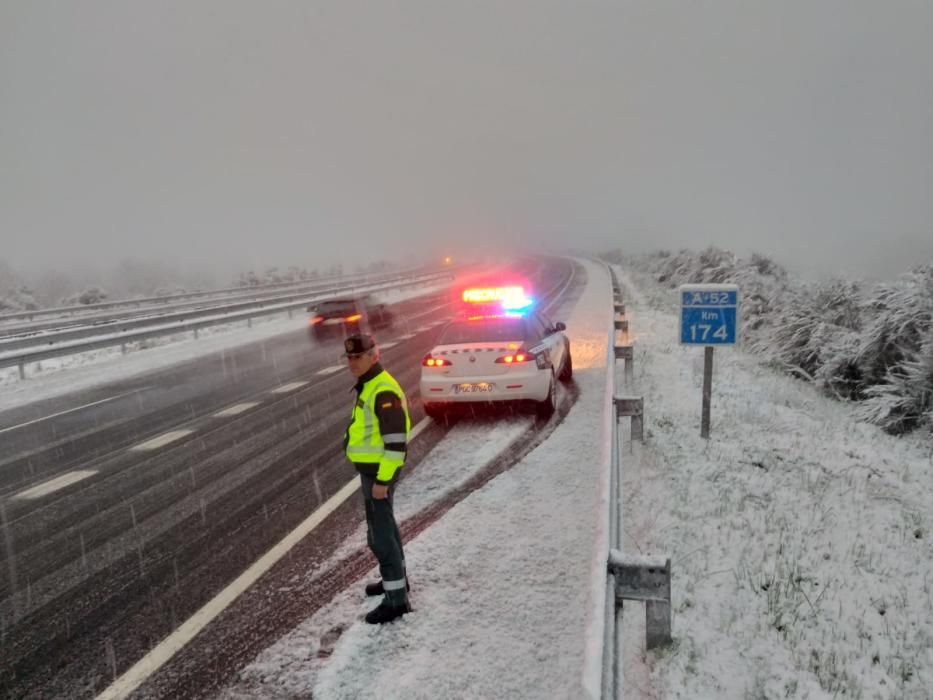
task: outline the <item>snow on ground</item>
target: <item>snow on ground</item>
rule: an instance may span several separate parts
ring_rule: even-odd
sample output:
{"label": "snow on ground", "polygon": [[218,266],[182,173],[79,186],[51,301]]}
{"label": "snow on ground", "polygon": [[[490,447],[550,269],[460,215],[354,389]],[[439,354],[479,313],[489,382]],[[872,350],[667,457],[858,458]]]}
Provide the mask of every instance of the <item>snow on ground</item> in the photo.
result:
{"label": "snow on ground", "polygon": [[[587,263],[589,283],[568,322],[579,399],[551,436],[519,463],[456,505],[436,523],[406,544],[406,559],[412,580],[414,613],[391,625],[373,628],[360,619],[377,601],[365,598],[360,585],[348,590],[264,652],[241,673],[240,683],[222,693],[222,697],[409,698],[580,698],[597,691],[598,671],[587,673],[586,657],[594,652],[593,639],[601,639],[607,515],[605,497],[608,482],[607,347],[612,308],[608,276],[599,265]],[[401,485],[396,502],[402,518],[466,480],[509,444],[530,421],[514,419],[492,427],[487,421],[461,421]],[[328,658],[316,658],[321,638],[332,628],[350,623]],[[346,548],[365,546],[365,533],[361,528]]]}
{"label": "snow on ground", "polygon": [[[26,381],[20,380],[17,367],[0,368],[0,410],[85,389],[107,382],[123,379],[233,347],[271,338],[281,334],[299,331],[307,327],[306,314],[297,313],[291,319],[284,313],[280,315],[258,316],[252,320],[252,327],[247,327],[245,321],[223,324],[199,330],[199,338],[195,340],[191,331],[184,332],[139,342],[128,343],[128,353],[124,355],[118,346],[43,361],[29,366]],[[384,291],[373,295],[381,301],[391,303],[442,291],[450,285],[443,284]]]}
{"label": "snow on ground", "polygon": [[[678,345],[675,295],[634,272],[622,273],[635,351],[635,393],[646,397],[646,441],[630,446],[623,463],[625,552],[671,554],[673,565],[673,646],[645,653],[639,604],[626,604],[625,698],[930,698],[933,685],[933,453],[929,433],[894,437],[855,419],[852,406],[826,399],[813,387],[767,369],[740,347],[716,349],[711,439],[698,437],[703,351]],[[597,266],[588,264],[589,284],[568,322],[580,399],[554,433],[517,465],[468,497],[406,546],[416,613],[383,628],[370,628],[359,619],[375,603],[354,586],[255,659],[223,697],[410,698],[577,698],[595,695],[593,662],[602,641],[600,571],[604,571],[608,433],[604,422],[607,396],[606,337],[612,313],[607,279]],[[468,478],[519,435],[527,420],[462,421],[402,483],[396,504],[403,519]],[[155,358],[139,353],[3,387],[2,408],[21,387],[27,400],[142,371],[304,326],[301,318],[287,326],[282,320],[162,348]],[[349,623],[329,658],[316,658],[322,634]],[[336,558],[365,543],[360,529]]]}
{"label": "snow on ground", "polygon": [[[674,294],[625,273],[627,311],[636,348],[634,392],[646,398],[646,441],[629,446],[624,457],[624,551],[632,553],[669,553],[673,561],[673,645],[645,653],[641,604],[626,604],[625,698],[929,698],[933,680],[933,554],[930,529],[933,498],[933,453],[928,434],[896,438],[854,419],[852,407],[823,397],[812,387],[765,368],[740,348],[716,350],[711,439],[699,438],[703,351],[678,345]],[[389,627],[371,629],[358,619],[372,605],[357,588],[350,589],[260,655],[222,697],[411,698],[578,698],[593,694],[592,651],[601,638],[591,567],[602,569],[605,482],[595,466],[605,466],[606,431],[600,426],[605,396],[605,318],[588,317],[591,308],[610,308],[606,291],[592,282],[569,324],[576,365],[581,399],[555,433],[515,467],[470,496],[407,545],[416,612]],[[398,502],[402,518],[417,510],[418,502],[462,481],[513,438],[520,421],[498,425],[459,425],[403,483]],[[316,658],[322,635],[350,622],[329,657]],[[362,530],[347,547],[362,546]]]}
{"label": "snow on ground", "polygon": [[699,438],[703,350],[678,345],[675,295],[632,273],[624,276],[626,305],[635,345],[635,389],[645,400],[647,441],[633,449],[624,466],[624,551],[670,553],[673,573],[673,647],[644,654],[644,636],[626,635],[638,663],[626,665],[626,698],[933,698],[933,456],[929,434],[896,438],[854,419],[854,407],[825,398],[813,387],[769,370],[739,348],[715,350],[711,439]]}

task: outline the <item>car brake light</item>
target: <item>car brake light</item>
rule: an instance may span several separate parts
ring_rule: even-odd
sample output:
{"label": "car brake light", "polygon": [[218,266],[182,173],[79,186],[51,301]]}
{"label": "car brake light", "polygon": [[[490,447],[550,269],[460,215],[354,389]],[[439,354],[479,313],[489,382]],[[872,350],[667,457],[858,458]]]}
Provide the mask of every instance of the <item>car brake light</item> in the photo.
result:
{"label": "car brake light", "polygon": [[436,358],[429,354],[423,359],[422,364],[423,366],[432,367],[438,367],[451,366],[453,363],[449,360],[444,358]]}
{"label": "car brake light", "polygon": [[360,313],[346,317],[345,321],[348,322],[354,322],[359,320],[362,318],[362,314],[358,314]]}
{"label": "car brake light", "polygon": [[309,318],[309,322],[312,326],[313,325],[317,324],[323,321],[323,317],[319,315],[317,315],[310,319]]}
{"label": "car brake light", "polygon": [[528,362],[532,360],[536,359],[534,355],[526,352],[517,353],[503,356],[496,358],[495,363],[499,363],[512,364]]}

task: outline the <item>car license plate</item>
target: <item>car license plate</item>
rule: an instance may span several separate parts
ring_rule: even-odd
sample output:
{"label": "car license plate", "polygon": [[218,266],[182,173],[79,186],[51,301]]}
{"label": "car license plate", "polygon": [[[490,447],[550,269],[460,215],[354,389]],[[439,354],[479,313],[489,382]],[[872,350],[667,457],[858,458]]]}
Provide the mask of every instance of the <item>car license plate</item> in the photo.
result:
{"label": "car license plate", "polygon": [[455,393],[490,393],[495,387],[495,383],[480,382],[482,383],[462,383],[454,386]]}

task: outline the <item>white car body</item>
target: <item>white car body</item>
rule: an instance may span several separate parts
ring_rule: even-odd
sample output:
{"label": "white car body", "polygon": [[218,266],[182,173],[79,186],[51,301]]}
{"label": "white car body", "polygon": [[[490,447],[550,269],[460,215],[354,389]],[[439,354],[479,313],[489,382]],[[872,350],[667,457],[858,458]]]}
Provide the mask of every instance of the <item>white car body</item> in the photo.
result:
{"label": "white car body", "polygon": [[[436,416],[445,405],[510,401],[530,401],[545,405],[556,390],[554,384],[558,378],[568,380],[573,369],[570,363],[569,341],[562,331],[564,324],[554,324],[535,310],[520,314],[506,314],[490,317],[461,318],[450,322],[441,334],[440,341],[422,361],[420,392],[427,414]],[[444,362],[441,366],[425,366],[429,360]],[[549,413],[548,406],[543,406],[543,412]]]}

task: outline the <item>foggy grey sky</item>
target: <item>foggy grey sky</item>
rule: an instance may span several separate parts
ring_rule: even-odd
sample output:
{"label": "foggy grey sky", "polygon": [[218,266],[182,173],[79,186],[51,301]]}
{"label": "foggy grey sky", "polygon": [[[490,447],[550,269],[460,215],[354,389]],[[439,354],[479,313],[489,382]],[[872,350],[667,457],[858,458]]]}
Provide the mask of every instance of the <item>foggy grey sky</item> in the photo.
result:
{"label": "foggy grey sky", "polygon": [[648,1],[337,2],[138,2],[87,0],[77,3],[0,0],[0,256],[14,266],[39,266],[136,257],[226,265],[321,264],[369,260],[519,243],[648,249],[719,245],[743,254],[758,249],[799,270],[891,274],[933,256],[933,4],[927,0]]}

